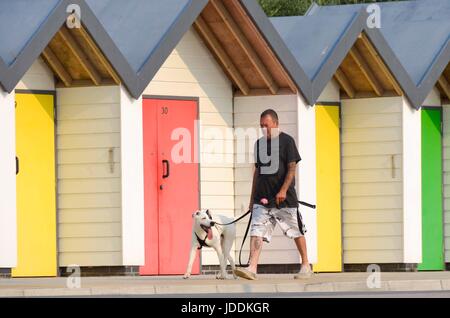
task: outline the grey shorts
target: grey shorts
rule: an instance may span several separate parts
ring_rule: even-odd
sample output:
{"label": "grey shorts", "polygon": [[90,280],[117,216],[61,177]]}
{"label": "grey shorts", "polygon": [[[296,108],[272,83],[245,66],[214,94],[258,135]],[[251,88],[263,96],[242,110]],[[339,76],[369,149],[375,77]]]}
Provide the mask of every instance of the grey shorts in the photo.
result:
{"label": "grey shorts", "polygon": [[267,208],[261,205],[255,204],[253,208],[250,236],[262,237],[265,242],[270,242],[272,236],[276,225],[278,224],[286,237],[293,239],[300,237],[307,231],[303,226],[301,232],[299,228],[299,223],[297,215],[297,208],[283,208],[279,209],[273,208]]}

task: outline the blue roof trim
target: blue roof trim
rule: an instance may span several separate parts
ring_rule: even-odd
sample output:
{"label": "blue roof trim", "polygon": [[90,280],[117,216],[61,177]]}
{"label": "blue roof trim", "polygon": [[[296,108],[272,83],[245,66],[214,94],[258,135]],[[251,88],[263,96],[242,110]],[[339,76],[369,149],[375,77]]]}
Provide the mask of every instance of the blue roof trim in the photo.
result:
{"label": "blue roof trim", "polygon": [[[60,0],[42,0],[38,1],[18,0],[11,1],[3,0],[0,3],[0,43],[3,43],[0,47],[0,58],[2,58],[6,65],[10,66],[14,61],[40,27],[48,18],[51,14],[52,10],[56,7]],[[11,36],[13,31],[14,36]]]}
{"label": "blue roof trim", "polygon": [[365,21],[365,15],[362,11],[353,16],[345,31],[344,31],[333,49],[329,54],[327,58],[322,65],[317,75],[313,80],[313,93],[314,101],[317,101],[325,88],[332,78],[354,44],[362,31],[362,25]]}
{"label": "blue roof trim", "polygon": [[[57,31],[67,18],[66,7],[64,4],[65,0],[59,0],[55,7],[50,11],[45,21],[41,23],[23,48],[13,59],[12,63],[8,64],[0,58],[0,83],[7,92],[11,92],[29,68],[34,60],[36,60]],[[11,19],[16,17],[10,15]],[[54,17],[62,17],[60,19]]]}
{"label": "blue roof trim", "polygon": [[238,0],[241,2],[256,26],[257,27],[279,59],[286,71],[291,77],[304,98],[308,103],[312,104],[313,99],[312,94],[312,84],[304,70],[298,62],[293,54],[274,26],[264,12],[256,0]]}
{"label": "blue roof trim", "polygon": [[[390,70],[411,103],[415,105],[417,98],[411,93],[414,86],[406,71],[392,50],[379,30],[367,27],[366,21],[369,16],[364,7],[354,7],[352,11],[343,11],[336,13],[343,21],[347,21],[346,27],[333,42],[334,44],[324,59],[313,52],[309,53],[314,55],[306,60],[314,58],[320,60],[312,63],[318,65],[317,69],[310,73],[309,80],[312,86],[312,97],[311,104],[314,105],[318,100],[323,91],[334,75],[361,33],[365,32],[382,59]],[[305,36],[298,32],[291,39],[286,33],[282,26],[283,22],[293,18],[289,17],[271,19],[271,20],[294,54],[298,64],[302,65],[305,56],[299,53],[301,51],[292,48],[301,45],[303,50],[311,50],[317,44],[319,36],[326,37],[330,25],[328,24],[330,20],[337,24],[340,20],[336,18],[336,14],[332,17],[328,15],[317,14],[304,17],[293,17],[307,22],[312,21],[309,25],[324,26],[326,27],[312,39],[308,34]],[[321,8],[317,6],[313,8],[309,12],[316,12]],[[340,27],[336,24],[335,29]]]}
{"label": "blue roof trim", "polygon": [[[154,0],[134,0],[123,2],[119,0],[45,0],[49,1],[57,1],[57,4],[20,52],[12,64],[8,66],[0,57],[0,84],[7,92],[11,92],[32,64],[39,56],[54,36],[65,22],[69,14],[65,9],[71,4],[79,5],[81,10],[81,22],[122,80],[123,84],[134,98],[139,98],[152,79],[184,35],[192,25],[208,3],[208,0],[170,0],[180,3],[179,10],[169,22],[165,24],[164,30],[157,34],[158,38],[154,45],[146,48],[147,52],[128,52],[124,49],[120,50],[120,39],[114,31],[114,24],[102,23],[102,9],[114,10],[120,16],[121,5],[128,5],[131,13],[140,5],[149,5],[152,9],[161,2]],[[279,35],[275,30],[267,17],[255,0],[239,0],[243,6],[280,61],[306,99],[311,100],[311,85],[303,71],[294,58]],[[136,20],[123,22],[132,30],[136,30],[136,25],[146,24],[148,18],[138,11]],[[134,45],[130,50],[137,50],[141,49],[139,45]],[[157,12],[156,19],[162,14]],[[18,0],[22,1],[36,1],[34,0]],[[127,19],[134,18],[127,15]],[[17,17],[9,15],[13,19]],[[125,49],[130,49],[127,45]]]}
{"label": "blue roof trim", "polygon": [[191,0],[185,8],[185,12],[175,21],[165,35],[163,40],[159,42],[157,46],[148,58],[139,75],[139,80],[137,88],[140,96],[168,57],[184,35],[189,29],[203,10],[209,0]]}
{"label": "blue roof trim", "polygon": [[[376,3],[381,7],[382,19],[382,25],[378,33],[382,33],[380,38],[375,30],[366,28],[366,32],[370,33],[379,42],[386,42],[382,45],[390,48],[384,52],[389,55],[390,51],[394,52],[395,59],[400,62],[400,66],[390,57],[390,69],[398,81],[411,103],[416,109],[420,108],[450,61],[450,18],[450,0],[421,0],[419,1],[409,1]],[[324,17],[343,12],[354,12],[362,9],[366,9],[369,4],[357,4],[355,5],[327,6],[318,6],[311,10],[311,14]]]}

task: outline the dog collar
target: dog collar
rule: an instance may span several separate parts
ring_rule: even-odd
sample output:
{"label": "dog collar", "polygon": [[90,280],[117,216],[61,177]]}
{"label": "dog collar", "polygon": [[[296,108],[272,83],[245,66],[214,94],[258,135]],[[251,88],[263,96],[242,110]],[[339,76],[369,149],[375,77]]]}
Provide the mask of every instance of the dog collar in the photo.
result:
{"label": "dog collar", "polygon": [[208,227],[203,225],[200,225],[200,226],[206,233],[205,239],[202,240],[197,234],[198,233],[195,233],[197,240],[200,246],[198,249],[200,250],[204,247],[209,247],[209,246],[206,242],[207,239],[211,240],[213,238],[212,227]]}

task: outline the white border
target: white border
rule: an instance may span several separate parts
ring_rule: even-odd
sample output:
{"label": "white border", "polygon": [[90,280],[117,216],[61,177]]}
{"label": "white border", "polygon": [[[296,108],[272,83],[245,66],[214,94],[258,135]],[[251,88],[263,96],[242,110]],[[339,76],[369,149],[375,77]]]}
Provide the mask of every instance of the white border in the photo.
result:
{"label": "white border", "polygon": [[[307,203],[316,204],[317,197],[316,192],[317,178],[316,169],[316,108],[306,104],[302,97],[298,95],[298,105],[297,109],[298,121],[298,129],[299,151],[302,159],[298,166],[298,185],[297,190],[299,200],[309,202]],[[317,218],[316,211],[307,207],[300,206],[303,219],[307,229],[306,238],[307,243],[308,257],[311,264],[316,264],[318,260],[317,229]]]}
{"label": "white border", "polygon": [[121,85],[120,90],[120,100],[121,116],[120,120],[121,128],[121,176],[122,198],[122,241],[123,265],[145,265],[144,206],[144,175],[143,152],[143,136],[142,97],[136,100],[131,97],[125,88]]}
{"label": "white border", "polygon": [[421,151],[421,111],[413,109],[407,100],[403,97],[402,110],[403,108],[403,243],[404,247],[403,251],[404,263],[422,263],[422,182]]}
{"label": "white border", "polygon": [[0,196],[0,268],[13,268],[17,266],[17,225],[16,202],[16,183],[15,142],[15,93],[8,94],[3,92],[0,87]]}

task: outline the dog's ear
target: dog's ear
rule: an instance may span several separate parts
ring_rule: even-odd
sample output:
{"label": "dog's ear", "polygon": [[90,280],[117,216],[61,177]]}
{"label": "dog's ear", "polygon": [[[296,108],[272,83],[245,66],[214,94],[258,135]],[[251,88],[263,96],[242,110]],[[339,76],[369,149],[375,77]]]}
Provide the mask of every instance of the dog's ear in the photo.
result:
{"label": "dog's ear", "polygon": [[212,217],[210,213],[209,208],[206,212],[207,216],[208,214],[209,219],[213,220],[212,219]]}

